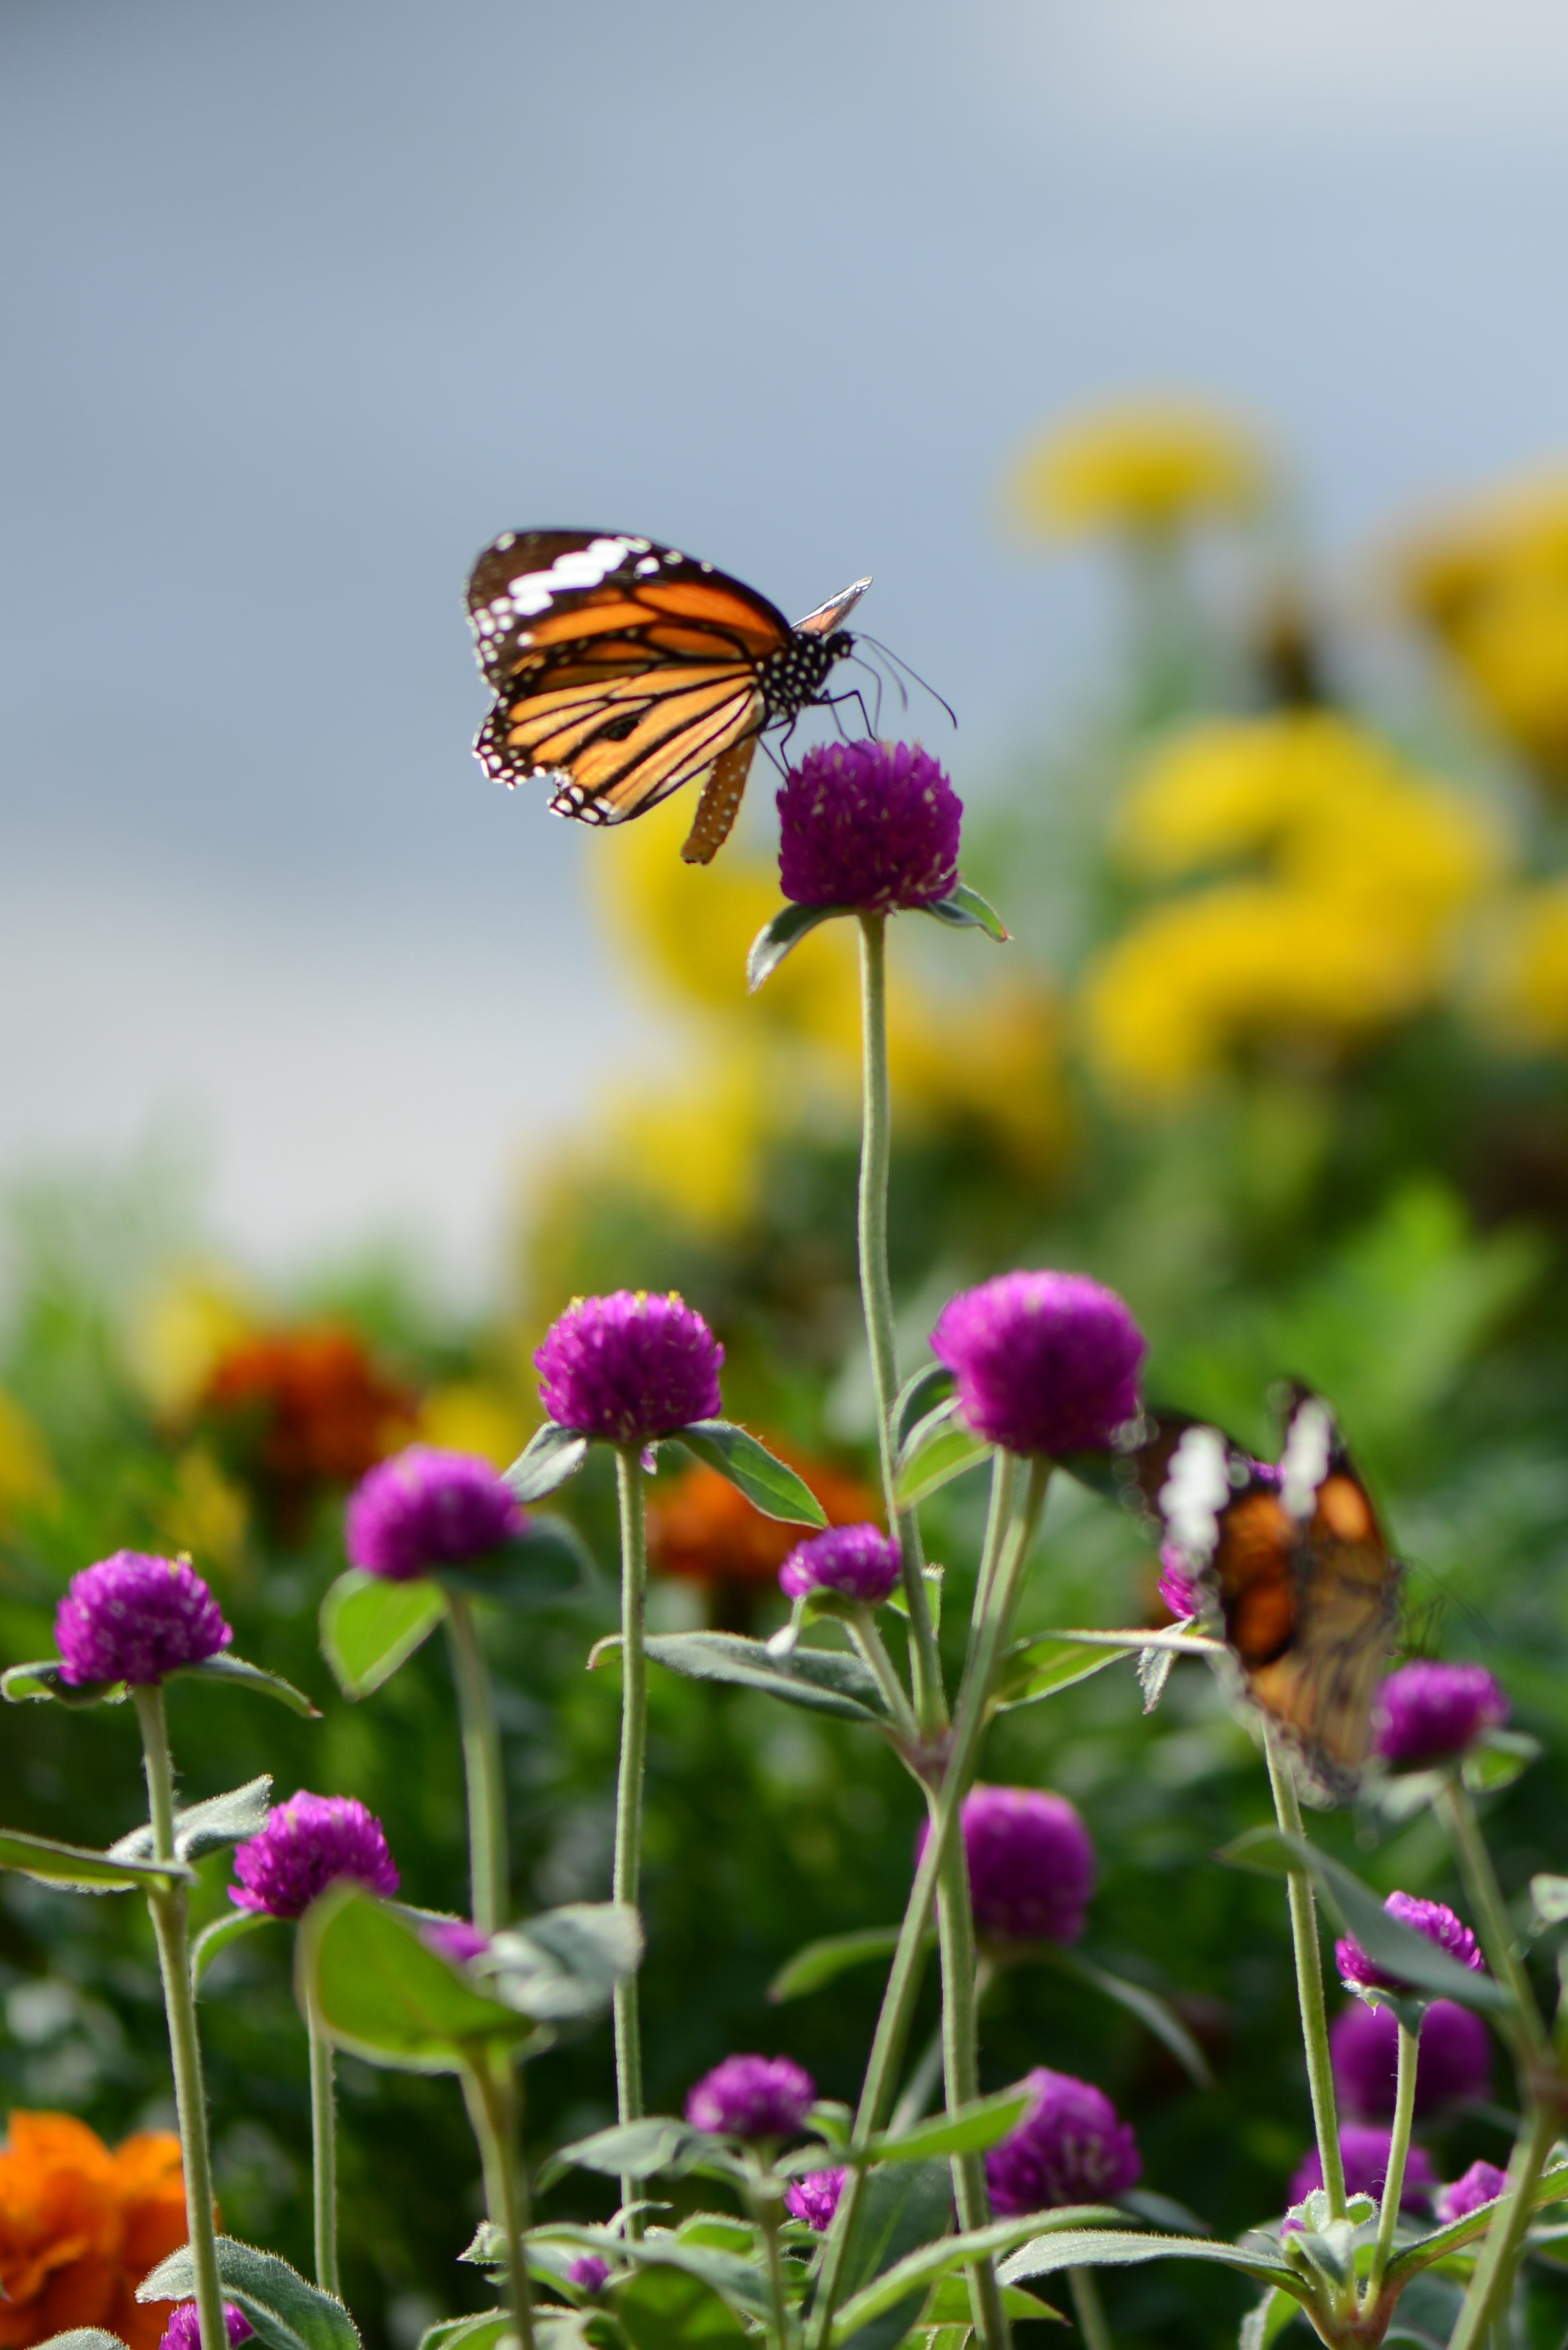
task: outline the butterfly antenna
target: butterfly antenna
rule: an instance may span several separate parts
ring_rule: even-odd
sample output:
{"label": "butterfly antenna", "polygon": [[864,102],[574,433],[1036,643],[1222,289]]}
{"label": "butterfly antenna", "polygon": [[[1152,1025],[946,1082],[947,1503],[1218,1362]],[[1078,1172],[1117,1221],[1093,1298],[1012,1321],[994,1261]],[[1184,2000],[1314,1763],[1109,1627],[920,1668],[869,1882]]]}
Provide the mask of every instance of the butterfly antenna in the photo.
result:
{"label": "butterfly antenna", "polygon": [[[857,642],[870,645],[892,664],[896,671],[901,671],[940,704],[955,728],[958,724],[956,713],[944,696],[908,663],[904,661],[884,643],[862,630],[857,630]],[[905,691],[900,683],[901,695]],[[905,694],[905,706],[909,700]]]}
{"label": "butterfly antenna", "polygon": [[[875,683],[875,716],[869,723],[869,731],[875,736],[880,736],[884,680],[881,673],[875,665],[861,659],[858,654],[851,654],[848,659],[850,664],[860,667]],[[900,681],[896,680],[898,684],[902,706],[908,708],[908,696]]]}

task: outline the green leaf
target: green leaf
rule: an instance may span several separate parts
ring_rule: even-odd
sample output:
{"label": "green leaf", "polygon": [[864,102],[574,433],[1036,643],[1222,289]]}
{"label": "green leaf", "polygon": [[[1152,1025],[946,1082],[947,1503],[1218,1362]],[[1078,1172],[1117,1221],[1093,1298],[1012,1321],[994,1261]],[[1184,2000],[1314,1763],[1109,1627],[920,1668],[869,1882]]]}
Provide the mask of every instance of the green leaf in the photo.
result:
{"label": "green leaf", "polygon": [[305,1719],[321,1719],[319,1711],[309,1698],[287,1681],[229,1652],[221,1652],[195,1666],[182,1668],[177,1678],[199,1678],[237,1685],[276,1700]]}
{"label": "green leaf", "polygon": [[1147,1715],[1157,1710],[1176,1659],[1172,1649],[1144,1646],[1137,1654],[1137,1672],[1143,1697],[1143,1711]]}
{"label": "green leaf", "polygon": [[504,2336],[515,2334],[516,2320],[511,2310],[498,2310],[442,2321],[429,2327],[421,2337],[417,2350],[496,2350]]}
{"label": "green leaf", "polygon": [[164,1890],[176,1884],[192,1882],[192,1869],[179,1863],[161,1863],[99,1851],[17,1831],[0,1831],[0,1867],[63,1887],[94,1893],[132,1889]]}
{"label": "green leaf", "polygon": [[1305,2276],[1264,2255],[1209,2239],[1094,2228],[1064,2227],[1039,2235],[1003,2261],[998,2272],[1004,2282],[1014,2282],[1078,2266],[1132,2266],[1164,2258],[1189,2259],[1231,2268],[1291,2293],[1304,2303],[1312,2294]]}
{"label": "green leaf", "polygon": [[1207,2091],[1214,2088],[1213,2077],[1200,2047],[1167,2002],[1154,1992],[1104,1968],[1083,1954],[1066,1946],[1054,1945],[1049,1955],[1064,1970],[1074,1974],[1138,2018],[1176,2058],[1198,2088]]}
{"label": "green leaf", "polygon": [[643,1954],[643,1935],[638,1910],[623,1903],[570,1904],[538,1915],[494,1935],[487,1950],[472,1962],[472,1972],[509,2007],[538,2022],[576,2022],[595,2014],[608,2004],[618,1984],[636,1971]]}
{"label": "green leaf", "polygon": [[1465,1786],[1474,1793],[1497,1793],[1513,1784],[1542,1751],[1541,1742],[1529,1734],[1495,1728],[1483,1732],[1466,1752],[1460,1769]]}
{"label": "green leaf", "polygon": [[687,1678],[719,1681],[754,1690],[803,1708],[884,1727],[888,1720],[874,1676],[859,1659],[846,1652],[798,1646],[786,1656],[773,1655],[765,1643],[716,1631],[650,1636],[645,1643],[648,1656]]}
{"label": "green leaf", "polygon": [[213,1961],[231,1944],[260,1928],[275,1922],[267,1912],[236,1908],[206,1927],[197,1937],[191,1950],[192,1989],[197,1990]]}
{"label": "green leaf", "polygon": [[553,1514],[532,1515],[524,1531],[514,1539],[471,1563],[439,1569],[438,1583],[472,1596],[520,1607],[541,1607],[579,1596],[598,1580],[594,1560],[581,1536],[567,1521]]}
{"label": "green leaf", "polygon": [[921,2314],[926,2279],[912,2286],[902,2282],[878,2298],[881,2282],[936,2240],[947,2240],[952,2224],[951,2169],[946,2162],[931,2159],[872,2170],[863,2180],[856,2230],[850,2243],[840,2282],[845,2300],[837,2314],[832,2339],[836,2350],[853,2339],[856,2350],[892,2350]]}
{"label": "green leaf", "polygon": [[1536,1919],[1542,1929],[1568,1921],[1568,1877],[1542,1873],[1532,1877],[1530,1881],[1531,1895]]}
{"label": "green leaf", "polygon": [[759,931],[749,951],[746,967],[748,993],[755,993],[804,937],[823,922],[853,913],[853,908],[815,906],[790,903],[780,909]]}
{"label": "green leaf", "polygon": [[[869,2320],[898,2309],[919,2313],[924,2289],[939,2276],[974,2263],[977,2259],[1006,2252],[1044,2228],[1073,2225],[1078,2236],[1093,2240],[1094,2230],[1080,2225],[1086,2216],[1117,2220],[1122,2216],[1113,2207],[1087,2206],[1020,2219],[996,2221],[982,2229],[959,2235],[945,2235],[913,2251],[845,2303],[837,2314],[833,2336],[835,2350],[842,2350],[857,2327],[867,2327]],[[867,2333],[859,2336],[861,2350],[870,2342]],[[906,2330],[914,2318],[904,2317]]]}
{"label": "green leaf", "polygon": [[575,2166],[603,2175],[643,2179],[665,2172],[680,2175],[713,2143],[707,2134],[671,2117],[651,2117],[623,2125],[614,2125],[556,2150],[540,2169],[539,2185],[542,2192]]}
{"label": "green leaf", "polygon": [[1020,2121],[1033,2101],[1033,2093],[1027,2087],[1009,2089],[971,2102],[954,2111],[929,2118],[896,2134],[883,2133],[876,2136],[858,2152],[860,2160],[870,2162],[900,2162],[982,2151],[996,2144]]}
{"label": "green leaf", "polygon": [[[996,1686],[995,1709],[1000,1711],[1039,1701],[1102,1671],[1128,1657],[1139,1655],[1150,1642],[1147,1633],[1128,1630],[1081,1634],[1059,1631],[1038,1634],[1013,1644],[1005,1656]],[[1209,1653],[1213,1643],[1195,1652]]]}
{"label": "green leaf", "polygon": [[16,1665],[0,1673],[0,1696],[12,1702],[50,1700],[78,1710],[104,1702],[114,1703],[123,1702],[127,1693],[124,1682],[66,1682],[62,1660],[57,1659]]}
{"label": "green leaf", "polygon": [[955,1390],[954,1375],[946,1365],[931,1360],[914,1372],[905,1382],[897,1398],[892,1417],[895,1442],[901,1449],[913,1427]]}
{"label": "green leaf", "polygon": [[694,1422],[680,1430],[674,1440],[726,1479],[762,1513],[776,1520],[821,1529],[828,1523],[823,1508],[804,1481],[744,1430],[722,1419]]}
{"label": "green leaf", "polygon": [[900,1508],[912,1508],[990,1456],[994,1448],[952,1417],[957,1406],[951,1398],[926,1415],[911,1430],[901,1453],[895,1487],[895,1499]]}
{"label": "green leaf", "polygon": [[1268,2350],[1283,2330],[1301,2314],[1303,2304],[1298,2297],[1278,2287],[1271,2288],[1243,2320],[1239,2338],[1239,2350]]}
{"label": "green leaf", "polygon": [[615,2295],[614,2308],[634,2350],[742,2350],[751,2338],[742,2323],[721,2296],[699,2276],[667,2263],[643,2266]]}
{"label": "green leaf", "polygon": [[926,903],[920,910],[950,927],[980,927],[997,943],[1008,942],[1010,935],[997,913],[979,893],[961,881],[944,899]]}
{"label": "green leaf", "polygon": [[317,2000],[328,2037],[338,2046],[378,2065],[419,2072],[459,2072],[479,2043],[516,2041],[527,2035],[531,2023],[519,2011],[485,1996],[424,1942],[410,1920],[356,1885],[344,1882],[333,1887],[305,1913],[296,1941],[296,1973]]}
{"label": "green leaf", "polygon": [[[265,1773],[243,1786],[176,1812],[173,1820],[175,1855],[182,1861],[192,1861],[210,1851],[234,1846],[258,1834],[267,1822],[272,1777]],[[155,1858],[154,1836],[151,1825],[142,1825],[109,1847],[110,1856],[147,1861]]]}
{"label": "green leaf", "polygon": [[[1490,2204],[1397,2251],[1389,2264],[1386,2282],[1390,2288],[1397,2288],[1450,2253],[1461,2250],[1485,2234],[1495,2216],[1496,2204]],[[1559,2163],[1540,2177],[1529,2199],[1530,2208],[1535,2210],[1568,2198],[1568,2163]]]}
{"label": "green leaf", "polygon": [[[217,2240],[218,2270],[224,2297],[241,2308],[265,2350],[358,2350],[360,2336],[343,2303],[307,2282],[280,2258],[222,2235]],[[137,2288],[138,2302],[192,2299],[195,2292],[194,2262],[188,2245],[167,2257]]]}
{"label": "green leaf", "polygon": [[1495,2011],[1511,2006],[1510,1995],[1491,1976],[1468,1970],[1428,1939],[1389,1916],[1377,1898],[1353,1872],[1304,1839],[1269,1826],[1250,1830],[1223,1848],[1217,1856],[1225,1864],[1269,1875],[1288,1875],[1293,1867],[1306,1867],[1316,1878],[1345,1929],[1379,1968],[1417,1991]]}
{"label": "green leaf", "polygon": [[341,1690],[353,1700],[378,1690],[420,1647],[446,1614],[446,1596],[437,1583],[424,1577],[398,1581],[350,1568],[337,1578],[325,1596],[320,1611],[320,1638],[323,1653]]}
{"label": "green leaf", "polygon": [[587,1451],[588,1438],[547,1420],[535,1433],[521,1455],[504,1472],[504,1481],[517,1500],[526,1504],[545,1498],[570,1479],[581,1466]]}
{"label": "green leaf", "polygon": [[820,1939],[802,1947],[785,1963],[768,1986],[766,1996],[771,2002],[782,2003],[823,1988],[848,1970],[892,1956],[901,1929],[891,1926]]}
{"label": "green leaf", "polygon": [[126,2350],[126,2346],[119,2337],[102,2329],[91,2326],[70,2329],[47,2337],[37,2346],[37,2350]]}
{"label": "green leaf", "polygon": [[[925,2325],[950,2325],[968,2329],[973,2320],[968,2282],[961,2273],[940,2278],[921,2315]],[[1065,2322],[1062,2313],[1037,2296],[1015,2286],[1001,2288],[1005,2313],[1014,2321],[1034,2319]]]}

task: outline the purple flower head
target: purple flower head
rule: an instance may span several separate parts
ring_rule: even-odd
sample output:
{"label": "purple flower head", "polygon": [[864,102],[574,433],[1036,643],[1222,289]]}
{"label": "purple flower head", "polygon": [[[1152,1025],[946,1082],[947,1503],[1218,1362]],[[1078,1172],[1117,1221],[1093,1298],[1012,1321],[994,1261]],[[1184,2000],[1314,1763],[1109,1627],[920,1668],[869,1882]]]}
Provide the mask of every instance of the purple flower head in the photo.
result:
{"label": "purple flower head", "polygon": [[[1386,2127],[1347,2123],[1340,2134],[1347,2191],[1351,2194],[1366,2194],[1380,2199],[1386,2177],[1392,2136]],[[1401,2198],[1402,2210],[1418,2210],[1428,2202],[1438,2182],[1435,2168],[1425,2150],[1413,2143],[1408,2149]],[[1287,2189],[1289,2204],[1296,2205],[1324,2183],[1318,2150],[1314,2147],[1299,2164]]]}
{"label": "purple flower head", "polygon": [[596,2296],[601,2292],[610,2274],[609,2263],[596,2254],[587,2254],[573,2262],[566,2272],[568,2282],[586,2294]]}
{"label": "purple flower head", "polygon": [[[1033,1789],[979,1784],[962,1803],[961,1816],[976,1931],[994,1943],[1075,1940],[1081,1933],[1096,1876],[1096,1855],[1089,1834],[1074,1804],[1059,1794]],[[929,1828],[922,1825],[916,1852],[923,1852]]]}
{"label": "purple flower head", "polygon": [[491,1938],[466,1920],[452,1919],[428,1924],[421,1929],[421,1938],[428,1947],[454,1965],[464,1966],[490,1950]]}
{"label": "purple flower head", "polygon": [[331,1883],[347,1878],[360,1882],[379,1897],[390,1898],[400,1883],[379,1821],[356,1798],[322,1797],[302,1790],[271,1812],[265,1829],[235,1848],[234,1866],[240,1885],[229,1887],[231,1899],[237,1907],[283,1918],[297,1918]]}
{"label": "purple flower head", "polygon": [[[171,2311],[158,2350],[201,2350],[199,2314],[196,2302],[191,2301],[177,2304]],[[223,2306],[227,2338],[232,2350],[251,2337],[254,2329],[238,2306],[224,2303]]]}
{"label": "purple flower head", "polygon": [[718,1374],[725,1355],[702,1316],[673,1293],[661,1296],[621,1291],[606,1297],[576,1298],[549,1330],[535,1356],[545,1409],[554,1421],[576,1431],[618,1444],[639,1444],[674,1434],[684,1426],[720,1415],[722,1401]]}
{"label": "purple flower head", "polygon": [[134,1686],[155,1684],[171,1672],[201,1663],[230,1646],[234,1636],[207,1585],[186,1562],[123,1550],[76,1574],[57,1607],[55,1629],[66,1682],[123,1681]]}
{"label": "purple flower head", "polygon": [[1511,1711],[1508,1697],[1490,1671],[1477,1664],[1416,1661],[1397,1670],[1383,1682],[1378,1696],[1376,1743],[1377,1752],[1397,1765],[1427,1766],[1459,1756],[1481,1732],[1502,1724]]}
{"label": "purple flower head", "polygon": [[1001,1275],[949,1301],[931,1335],[931,1350],[955,1375],[962,1417],[980,1437],[1018,1454],[1059,1454],[1106,1448],[1137,1411],[1137,1375],[1147,1345],[1127,1306],[1114,1293],[1085,1275],[1046,1271]]}
{"label": "purple flower head", "polygon": [[1458,2180],[1440,2189],[1436,2201],[1436,2216],[1440,2225],[1447,2226],[1473,2214],[1501,2195],[1507,2184],[1506,2172],[1481,2159],[1477,2159]]}
{"label": "purple flower head", "polygon": [[1191,1565],[1185,1553],[1174,1543],[1166,1542],[1160,1549],[1161,1574],[1158,1588],[1159,1598],[1172,1616],[1179,1620],[1189,1618],[1199,1613],[1202,1604],[1202,1587],[1191,1571]]}
{"label": "purple flower head", "polygon": [[784,2199],[787,2210],[793,2217],[819,2232],[826,2232],[830,2226],[837,2207],[846,2173],[842,2167],[805,2175],[787,2187]]}
{"label": "purple flower head", "polygon": [[[1484,1960],[1473,1932],[1447,1906],[1396,1891],[1384,1903],[1385,1911],[1398,1922],[1417,1932],[1465,1967],[1475,1971],[1484,1971]],[[1335,1955],[1340,1976],[1347,1989],[1399,1991],[1413,1988],[1397,1976],[1381,1969],[1352,1937],[1336,1941]]]}
{"label": "purple flower head", "polygon": [[406,1580],[487,1554],[524,1531],[525,1516],[493,1467],[479,1456],[414,1444],[372,1468],[350,1496],[346,1513],[346,1546],[352,1564],[365,1572],[393,1580]]}
{"label": "purple flower head", "polygon": [[[1427,2009],[1420,2033],[1415,2099],[1415,2113],[1426,2116],[1460,2102],[1487,2096],[1491,2084],[1491,2043],[1485,2022],[1471,2010],[1448,2000],[1437,2000]],[[1357,1999],[1351,2002],[1331,2027],[1330,2037],[1334,2081],[1346,2112],[1365,2121],[1391,2121],[1395,2110],[1398,2029],[1397,2018],[1386,2006],[1371,2006]]]}
{"label": "purple flower head", "polygon": [[803,2068],[789,2058],[739,2054],[724,2060],[693,2086],[686,2101],[686,2118],[696,2128],[746,2140],[780,2138],[796,2135],[804,2126],[815,2095],[815,2083]]}
{"label": "purple flower head", "polygon": [[835,1592],[851,1599],[878,1606],[888,1597],[900,1580],[899,1546],[870,1523],[832,1527],[797,1544],[778,1572],[781,1589],[792,1599],[804,1598],[819,1590]]}
{"label": "purple flower head", "polygon": [[1136,2185],[1143,2168],[1131,2126],[1121,2123],[1111,2102],[1099,2089],[1074,2076],[1038,2067],[1021,2084],[1033,2092],[1033,2103],[1020,2125],[984,2157],[992,2210],[1002,2217],[1022,2216],[1041,2210],[1116,2198]]}
{"label": "purple flower head", "polygon": [[776,797],[781,822],[780,872],[784,896],[796,903],[878,911],[923,907],[949,895],[957,885],[961,804],[939,763],[918,745],[867,740],[815,747],[787,775]]}

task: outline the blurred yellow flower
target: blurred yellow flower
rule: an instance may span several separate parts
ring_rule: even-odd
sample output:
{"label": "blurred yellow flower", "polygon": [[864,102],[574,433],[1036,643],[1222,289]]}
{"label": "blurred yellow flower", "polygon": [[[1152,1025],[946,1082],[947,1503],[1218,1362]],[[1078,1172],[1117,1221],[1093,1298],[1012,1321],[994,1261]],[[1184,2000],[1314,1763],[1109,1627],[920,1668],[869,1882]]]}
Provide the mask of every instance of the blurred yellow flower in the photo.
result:
{"label": "blurred yellow flower", "polygon": [[59,1484],[43,1437],[26,1409],[5,1391],[0,1388],[0,1524],[9,1520],[18,1507],[47,1504],[58,1497]]}
{"label": "blurred yellow flower", "polygon": [[1247,515],[1262,503],[1270,469],[1262,445],[1244,427],[1215,408],[1191,400],[1148,399],[1108,404],[1056,426],[1032,443],[1016,463],[1005,483],[1006,504],[1027,532],[1051,538],[1102,532],[1168,536],[1205,515]]}
{"label": "blurred yellow flower", "polygon": [[537,1412],[504,1387],[478,1380],[456,1381],[431,1390],[421,1403],[417,1429],[418,1441],[478,1456],[505,1469],[524,1447],[537,1421]]}
{"label": "blurred yellow flower", "polygon": [[565,1211],[569,1225],[573,1199],[587,1191],[610,1190],[656,1207],[679,1224],[732,1231],[745,1222],[755,1203],[761,1149],[774,1125],[769,1089],[762,1061],[736,1046],[722,1046],[703,1060],[693,1076],[653,1087],[626,1087],[609,1096],[588,1137],[571,1146],[539,1187],[545,1222],[552,1222]]}
{"label": "blurred yellow flower", "polygon": [[158,1532],[174,1552],[189,1552],[203,1570],[213,1565],[232,1571],[240,1565],[249,1522],[249,1499],[242,1487],[226,1474],[213,1455],[203,1444],[186,1447],[176,1459],[174,1486],[157,1512]]}
{"label": "blurred yellow flower", "polygon": [[160,1419],[178,1419],[194,1408],[217,1365],[234,1345],[258,1328],[258,1315],[237,1280],[221,1268],[187,1266],[173,1273],[144,1300],[133,1316],[126,1339],[127,1364],[138,1387]]}
{"label": "blurred yellow flower", "polygon": [[1560,1048],[1568,1045],[1568,880],[1557,880],[1515,896],[1501,909],[1487,979],[1486,1006],[1509,1041],[1524,1047]]}
{"label": "blurred yellow flower", "polygon": [[907,980],[892,994],[889,1021],[889,1065],[897,1119],[904,1131],[963,1125],[983,1132],[1018,1173],[1039,1174],[1059,1159],[1066,1139],[1065,1097],[1061,1070],[1062,1021],[1054,998],[1040,981],[1023,976],[975,994],[956,1010],[944,1010]]}

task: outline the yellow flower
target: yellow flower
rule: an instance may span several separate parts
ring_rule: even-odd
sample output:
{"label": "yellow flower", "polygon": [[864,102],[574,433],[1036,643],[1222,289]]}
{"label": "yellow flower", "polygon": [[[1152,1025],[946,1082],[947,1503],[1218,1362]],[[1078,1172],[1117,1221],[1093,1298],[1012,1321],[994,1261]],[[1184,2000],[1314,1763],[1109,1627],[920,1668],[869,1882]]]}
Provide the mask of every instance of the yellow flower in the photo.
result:
{"label": "yellow flower", "polygon": [[418,1440],[435,1446],[477,1455],[504,1469],[524,1448],[537,1421],[537,1413],[504,1387],[472,1379],[437,1388],[423,1399],[417,1430]]}
{"label": "yellow flower", "polygon": [[1026,531],[1051,538],[1107,532],[1168,535],[1205,515],[1250,513],[1262,502],[1269,470],[1262,448],[1243,427],[1219,411],[1195,401],[1151,399],[1107,405],[1054,428],[1025,450],[1008,478],[1007,502]]}
{"label": "yellow flower", "polygon": [[565,1211],[568,1227],[576,1222],[573,1201],[585,1191],[612,1191],[648,1202],[682,1225],[731,1231],[744,1224],[754,1205],[761,1152],[774,1124],[764,1070],[755,1056],[741,1049],[721,1049],[691,1078],[653,1088],[627,1087],[609,1097],[587,1139],[570,1147],[541,1185],[540,1197],[546,1223]]}
{"label": "yellow flower", "polygon": [[1523,1048],[1568,1046],[1568,880],[1557,880],[1515,897],[1500,912],[1487,992],[1487,1006],[1508,1039]]}
{"label": "yellow flower", "polygon": [[59,1486],[43,1436],[21,1405],[0,1388],[0,1523],[9,1520],[17,1508],[47,1504],[57,1498]]}
{"label": "yellow flower", "polygon": [[908,980],[893,991],[889,1022],[889,1069],[898,1119],[914,1131],[962,1126],[985,1132],[1019,1173],[1036,1175],[1060,1159],[1066,1138],[1065,1097],[1061,1071],[1062,1022],[1054,999],[1039,981],[1021,977],[977,993],[956,1011],[944,1011]]}
{"label": "yellow flower", "polygon": [[206,1568],[211,1564],[233,1571],[240,1563],[249,1520],[249,1500],[243,1488],[227,1475],[209,1449],[198,1443],[185,1448],[176,1459],[174,1487],[158,1509],[158,1531],[173,1551],[189,1553]]}
{"label": "yellow flower", "polygon": [[162,1419],[180,1419],[197,1403],[222,1357],[259,1326],[257,1315],[239,1283],[223,1270],[199,1266],[179,1269],[142,1302],[127,1335],[127,1357],[132,1378],[156,1413]]}

